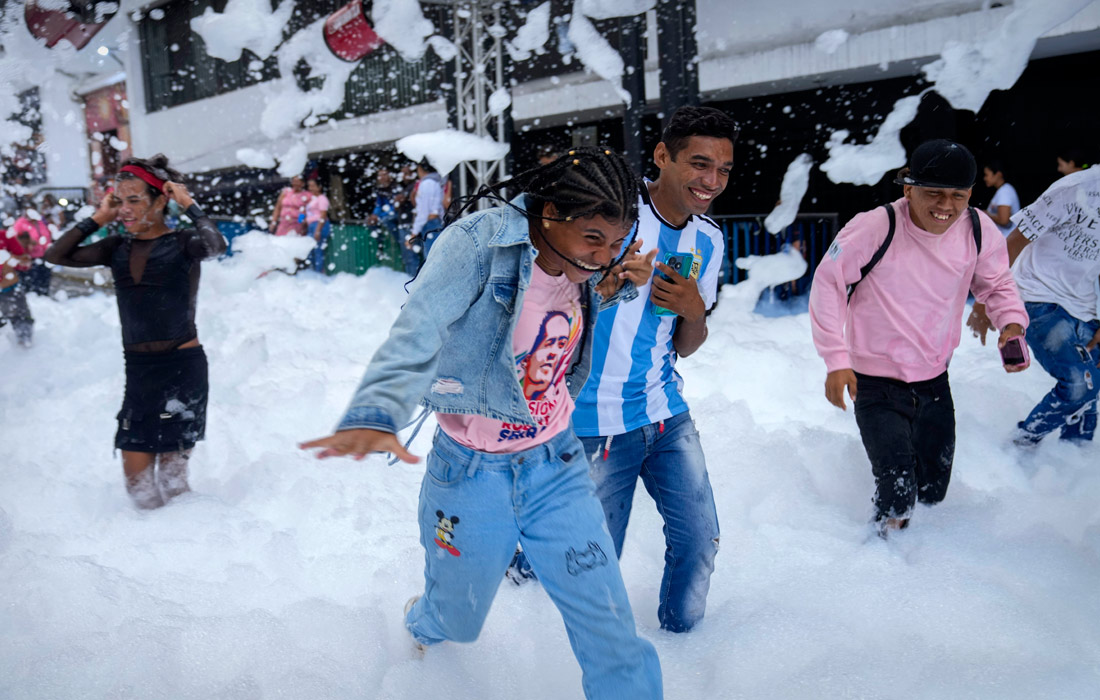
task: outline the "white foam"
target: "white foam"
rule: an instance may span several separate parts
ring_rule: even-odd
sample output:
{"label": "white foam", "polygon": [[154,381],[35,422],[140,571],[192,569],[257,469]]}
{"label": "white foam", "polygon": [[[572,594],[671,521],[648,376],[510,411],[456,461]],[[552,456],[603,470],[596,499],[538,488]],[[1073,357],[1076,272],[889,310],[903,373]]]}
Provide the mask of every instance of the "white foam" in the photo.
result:
{"label": "white foam", "polygon": [[455,168],[462,161],[482,160],[490,161],[502,158],[509,152],[510,144],[500,143],[488,137],[481,137],[452,129],[444,129],[439,131],[414,134],[399,139],[394,145],[397,150],[412,160],[417,162],[426,157],[441,175],[445,175]]}
{"label": "white foam", "polygon": [[797,215],[800,204],[808,188],[810,172],[813,166],[813,159],[808,153],[802,153],[789,164],[782,181],[780,193],[780,201],[766,219],[764,223],[766,230],[772,233],[778,233],[782,231],[794,221]]}

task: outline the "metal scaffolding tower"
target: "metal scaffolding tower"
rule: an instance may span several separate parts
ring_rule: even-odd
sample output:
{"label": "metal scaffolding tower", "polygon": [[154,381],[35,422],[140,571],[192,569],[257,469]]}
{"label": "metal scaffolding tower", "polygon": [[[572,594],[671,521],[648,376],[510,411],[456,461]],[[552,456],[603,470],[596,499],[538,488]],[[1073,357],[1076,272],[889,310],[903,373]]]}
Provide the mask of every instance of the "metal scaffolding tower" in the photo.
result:
{"label": "metal scaffolding tower", "polygon": [[[489,99],[496,91],[505,89],[505,64],[506,58],[503,42],[506,31],[501,22],[501,2],[490,0],[458,0],[452,3],[453,25],[453,41],[458,51],[454,61],[454,90],[455,100],[452,104],[452,119],[454,128],[481,137],[491,138],[499,143],[507,143],[511,135],[510,107],[495,115],[490,112]],[[508,156],[492,161],[464,161],[458,167],[458,195],[474,194],[482,185],[508,179]]]}

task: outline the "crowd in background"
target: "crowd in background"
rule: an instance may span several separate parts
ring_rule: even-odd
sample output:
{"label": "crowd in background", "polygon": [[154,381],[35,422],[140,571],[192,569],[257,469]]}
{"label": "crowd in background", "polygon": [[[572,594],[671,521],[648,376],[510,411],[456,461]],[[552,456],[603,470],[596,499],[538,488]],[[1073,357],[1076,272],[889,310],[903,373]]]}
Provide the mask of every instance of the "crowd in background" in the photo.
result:
{"label": "crowd in background", "polygon": [[[407,163],[397,168],[382,166],[377,169],[366,224],[371,227],[381,227],[401,252],[403,269],[410,275],[415,274],[443,225],[443,216],[452,196],[452,181],[443,178],[428,161],[415,164]],[[288,185],[279,192],[270,220],[269,231],[276,236],[311,236],[317,243],[303,266],[324,273],[324,256],[331,234],[330,214],[332,207],[317,176],[293,176]]]}

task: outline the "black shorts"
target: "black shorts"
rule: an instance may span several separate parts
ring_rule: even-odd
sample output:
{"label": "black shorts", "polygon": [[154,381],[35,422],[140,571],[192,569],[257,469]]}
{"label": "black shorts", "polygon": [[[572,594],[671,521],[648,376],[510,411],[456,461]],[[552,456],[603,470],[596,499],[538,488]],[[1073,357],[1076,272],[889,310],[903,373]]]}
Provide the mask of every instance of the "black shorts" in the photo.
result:
{"label": "black shorts", "polygon": [[202,346],[162,353],[143,353],[125,352],[126,387],[122,408],[119,413],[115,445],[117,449],[136,452],[163,453],[188,449],[204,438],[208,395],[208,369],[206,357]]}

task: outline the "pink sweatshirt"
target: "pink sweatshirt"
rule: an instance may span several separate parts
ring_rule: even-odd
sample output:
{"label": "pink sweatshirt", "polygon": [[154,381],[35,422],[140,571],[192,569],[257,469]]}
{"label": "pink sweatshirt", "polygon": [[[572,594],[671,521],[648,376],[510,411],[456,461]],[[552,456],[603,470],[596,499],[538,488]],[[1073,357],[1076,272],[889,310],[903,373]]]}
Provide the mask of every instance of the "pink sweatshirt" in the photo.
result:
{"label": "pink sweatshirt", "polygon": [[814,342],[829,372],[849,368],[864,374],[914,382],[934,378],[945,371],[960,340],[964,307],[970,289],[979,302],[986,304],[989,317],[998,329],[1015,322],[1026,328],[1029,321],[1010,270],[1005,239],[991,219],[980,211],[982,251],[976,262],[970,217],[964,212],[941,236],[922,230],[911,221],[907,199],[902,198],[893,203],[897,222],[894,239],[882,259],[858,286],[848,305],[847,286],[859,279],[860,271],[884,241],[888,231],[888,215],[881,207],[855,216],[840,232],[814,275],[809,307]]}

